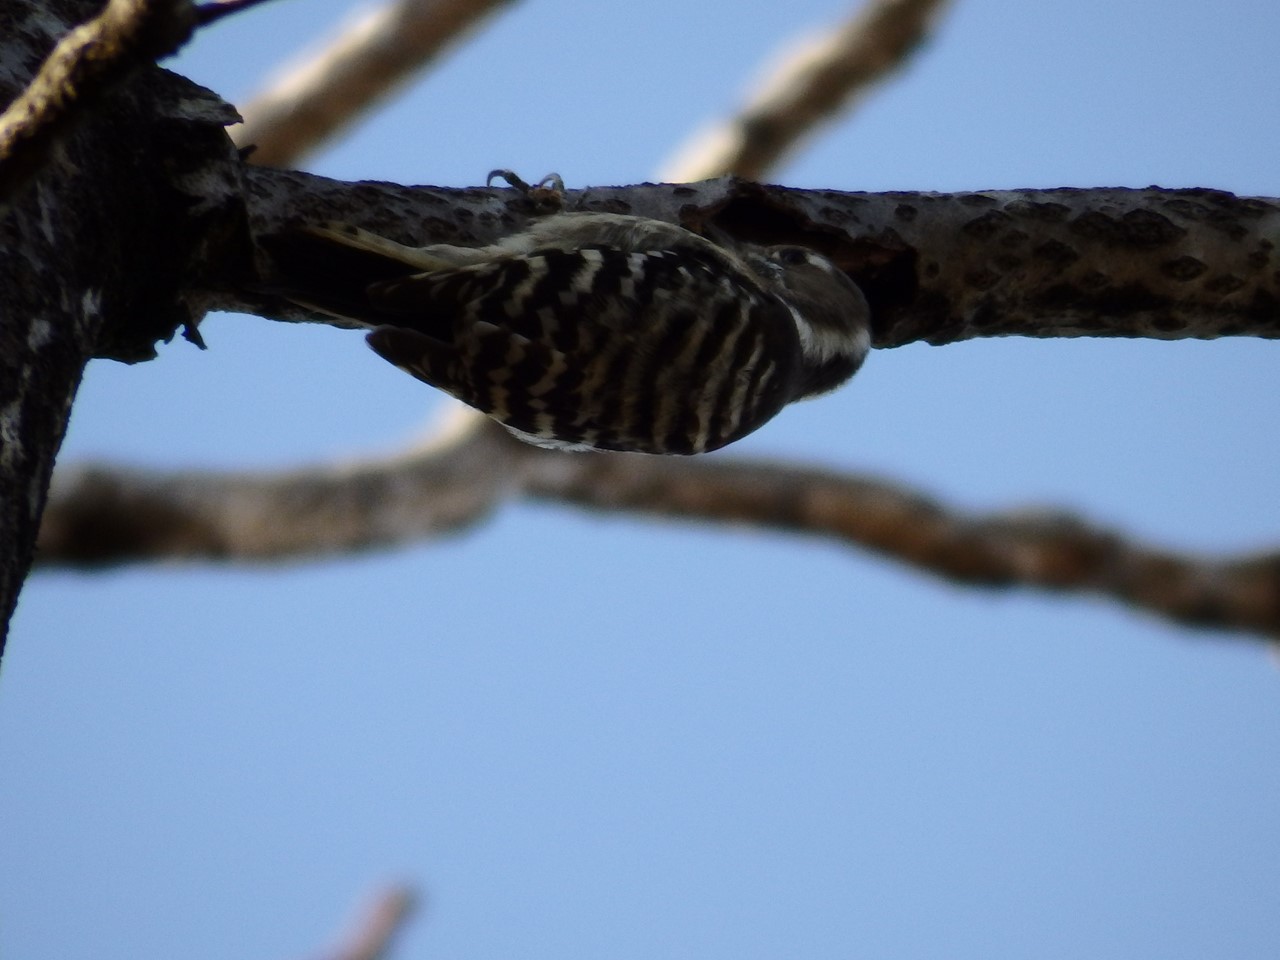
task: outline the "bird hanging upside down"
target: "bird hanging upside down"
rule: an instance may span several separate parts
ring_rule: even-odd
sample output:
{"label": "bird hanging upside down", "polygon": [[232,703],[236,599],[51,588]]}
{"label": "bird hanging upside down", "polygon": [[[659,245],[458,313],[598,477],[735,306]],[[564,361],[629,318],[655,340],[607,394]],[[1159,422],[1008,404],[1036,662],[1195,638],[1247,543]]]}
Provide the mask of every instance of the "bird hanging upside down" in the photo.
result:
{"label": "bird hanging upside down", "polygon": [[803,246],[725,246],[663,221],[623,215],[578,212],[552,214],[487,247],[405,246],[349,225],[329,224],[271,237],[266,245],[283,277],[284,296],[301,306],[372,328],[367,341],[379,355],[414,376],[489,415],[524,440],[550,447],[684,455],[713,451],[758,429],[790,402],[830,391],[856,373],[870,348],[868,304],[857,286],[828,260]]}

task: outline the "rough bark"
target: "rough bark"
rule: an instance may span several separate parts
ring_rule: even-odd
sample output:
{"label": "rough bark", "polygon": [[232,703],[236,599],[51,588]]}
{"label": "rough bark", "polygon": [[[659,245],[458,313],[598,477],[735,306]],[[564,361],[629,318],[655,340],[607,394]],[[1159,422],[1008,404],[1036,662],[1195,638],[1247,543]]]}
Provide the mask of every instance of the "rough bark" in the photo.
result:
{"label": "rough bark", "polygon": [[172,52],[188,39],[197,19],[194,7],[185,0],[109,0],[100,14],[63,35],[29,84],[11,99],[0,118],[0,210],[15,198],[50,160],[54,150],[98,103],[138,68]]}
{"label": "rough bark", "polygon": [[[98,93],[91,109],[57,131],[45,151],[46,159],[0,221],[0,544],[5,545],[0,560],[0,645],[29,564],[51,471],[85,362],[93,355],[136,361],[151,356],[154,342],[197,320],[204,307],[193,301],[191,281],[214,242],[244,221],[233,151],[221,127],[234,116],[211,94],[159,68],[143,65],[112,90]],[[89,3],[6,3],[0,15],[0,97],[12,102],[63,32],[95,11]]]}
{"label": "rough bark", "polygon": [[[1078,189],[989,191],[962,194],[841,192],[788,189],[723,178],[688,185],[656,184],[568,191],[565,208],[635,213],[765,243],[799,242],[821,250],[849,272],[872,303],[876,347],[893,347],[916,341],[941,344],[983,336],[1206,338],[1239,335],[1280,338],[1280,202],[1205,189]],[[245,173],[251,187],[250,212],[256,234],[274,232],[299,221],[348,220],[404,242],[487,242],[520,226],[534,211],[511,190],[447,190],[380,183],[348,184],[294,172],[254,169]],[[302,319],[284,306],[239,290],[224,290],[219,307]]]}

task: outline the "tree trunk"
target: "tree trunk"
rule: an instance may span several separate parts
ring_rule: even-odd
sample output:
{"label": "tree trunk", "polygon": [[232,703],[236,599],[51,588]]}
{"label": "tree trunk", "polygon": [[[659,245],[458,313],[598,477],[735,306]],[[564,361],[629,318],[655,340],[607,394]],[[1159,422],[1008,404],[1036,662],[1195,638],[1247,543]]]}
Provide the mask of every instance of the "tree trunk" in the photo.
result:
{"label": "tree trunk", "polygon": [[[202,309],[184,299],[190,275],[209,241],[244,219],[234,175],[234,151],[222,128],[235,114],[210,93],[154,65],[141,64],[111,91],[92,91],[92,110],[82,110],[71,132],[59,140],[35,176],[0,215],[0,483],[0,653],[21,585],[28,571],[52,469],[86,361],[95,356],[134,361],[154,356],[154,343],[199,318]],[[9,104],[30,80],[36,68],[66,30],[97,12],[96,5],[66,0],[7,0],[0,15],[0,96]],[[200,183],[201,206],[194,206],[183,185],[211,172],[222,184]],[[225,205],[208,202],[221,195]]]}

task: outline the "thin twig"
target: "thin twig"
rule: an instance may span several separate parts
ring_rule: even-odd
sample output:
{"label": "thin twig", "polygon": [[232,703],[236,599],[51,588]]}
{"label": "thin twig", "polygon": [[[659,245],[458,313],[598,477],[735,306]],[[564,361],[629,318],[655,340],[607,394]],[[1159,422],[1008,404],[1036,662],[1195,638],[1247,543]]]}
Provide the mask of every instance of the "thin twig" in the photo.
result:
{"label": "thin twig", "polygon": [[771,72],[739,114],[701,132],[676,151],[660,173],[658,178],[675,182],[699,180],[730,173],[750,179],[761,179],[807,136],[852,107],[859,97],[907,61],[935,25],[949,0],[871,0],[841,24],[794,47]]}
{"label": "thin twig", "polygon": [[290,166],[350,123],[497,10],[513,0],[400,0],[360,13],[357,19],[341,26],[320,48],[305,53],[243,107],[244,125],[231,131],[238,146],[254,146],[251,162],[271,166]]}
{"label": "thin twig", "polygon": [[198,26],[203,27],[213,24],[228,16],[239,13],[269,1],[267,0],[208,0],[208,2],[198,4],[196,8],[196,21]]}
{"label": "thin twig", "polygon": [[419,903],[419,897],[413,889],[404,885],[397,885],[380,892],[369,905],[341,945],[323,955],[323,960],[382,960],[387,956],[396,937],[415,913]]}

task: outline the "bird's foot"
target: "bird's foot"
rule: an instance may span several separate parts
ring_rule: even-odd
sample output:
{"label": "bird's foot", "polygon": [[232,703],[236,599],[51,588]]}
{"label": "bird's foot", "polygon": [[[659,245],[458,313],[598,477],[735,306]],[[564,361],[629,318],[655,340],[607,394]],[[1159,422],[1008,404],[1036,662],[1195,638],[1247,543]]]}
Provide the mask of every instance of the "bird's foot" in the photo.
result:
{"label": "bird's foot", "polygon": [[565,188],[563,180],[560,175],[553,173],[546,175],[536,183],[531,185],[510,169],[495,169],[489,173],[486,179],[486,186],[492,185],[495,179],[502,179],[512,188],[520,192],[526,200],[539,210],[551,211],[563,208],[565,199]]}

